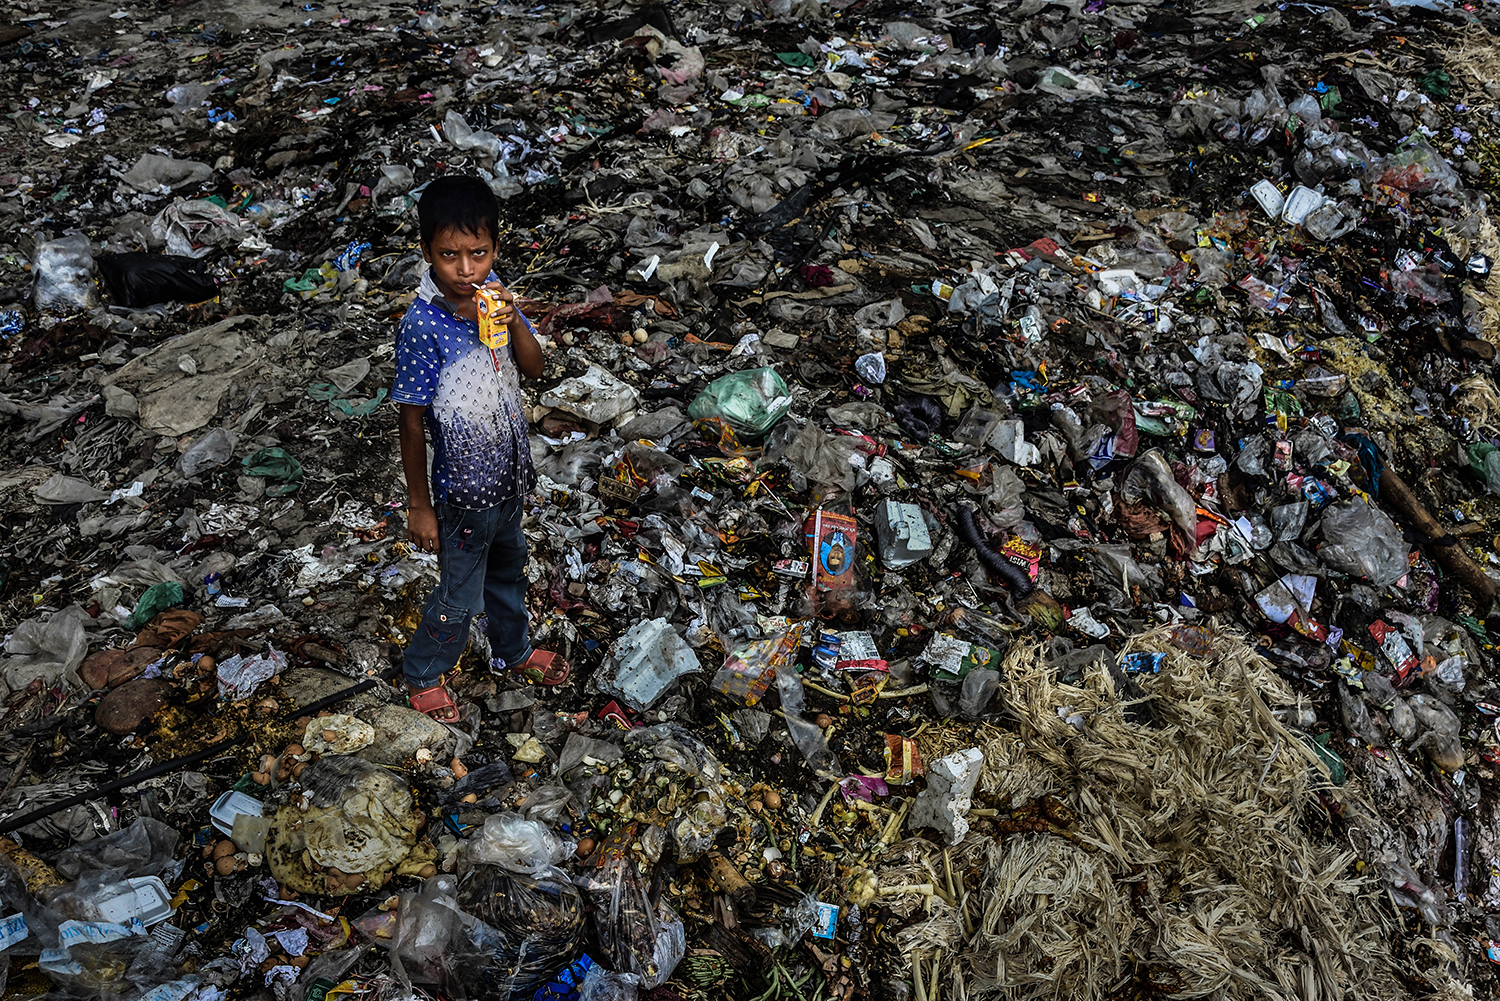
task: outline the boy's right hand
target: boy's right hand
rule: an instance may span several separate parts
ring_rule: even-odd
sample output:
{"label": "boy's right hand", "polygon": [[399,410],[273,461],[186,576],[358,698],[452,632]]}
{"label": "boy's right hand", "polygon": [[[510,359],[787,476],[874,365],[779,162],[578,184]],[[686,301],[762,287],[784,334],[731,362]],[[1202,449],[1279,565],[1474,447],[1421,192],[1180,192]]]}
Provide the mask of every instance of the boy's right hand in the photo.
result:
{"label": "boy's right hand", "polygon": [[407,526],[409,540],[421,551],[436,554],[439,550],[439,537],[438,524],[435,512],[431,507],[409,509]]}

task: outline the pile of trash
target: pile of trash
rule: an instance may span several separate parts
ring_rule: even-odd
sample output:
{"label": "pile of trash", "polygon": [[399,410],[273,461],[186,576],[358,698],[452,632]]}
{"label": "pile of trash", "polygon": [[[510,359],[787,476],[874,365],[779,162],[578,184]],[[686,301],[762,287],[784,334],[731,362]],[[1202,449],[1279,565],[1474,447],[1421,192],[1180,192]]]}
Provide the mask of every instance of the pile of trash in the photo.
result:
{"label": "pile of trash", "polygon": [[[24,0],[0,23],[0,415],[6,430],[0,476],[0,970],[7,996],[214,1001],[225,998],[769,999],[1489,997],[1500,991],[1500,607],[1500,394],[1496,388],[1500,9],[1441,0],[1266,8],[1228,0],[1192,9],[1106,0],[983,6],[768,0],[731,5],[481,4],[46,9]],[[481,176],[501,200],[500,271],[545,343],[545,373],[525,388],[538,484],[525,509],[532,641],[574,665],[556,689],[494,674],[480,623],[452,681],[462,720],[445,726],[406,706],[399,666],[439,563],[408,543],[392,384],[396,327],[424,269],[414,213],[426,183],[449,172]]]}

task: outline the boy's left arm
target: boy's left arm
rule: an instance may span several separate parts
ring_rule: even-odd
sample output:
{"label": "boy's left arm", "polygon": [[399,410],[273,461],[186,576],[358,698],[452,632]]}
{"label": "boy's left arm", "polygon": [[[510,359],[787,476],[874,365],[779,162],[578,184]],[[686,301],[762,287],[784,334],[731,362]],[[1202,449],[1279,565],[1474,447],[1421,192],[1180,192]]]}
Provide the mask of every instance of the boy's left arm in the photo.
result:
{"label": "boy's left arm", "polygon": [[544,365],[543,355],[531,324],[514,305],[512,300],[512,315],[508,326],[513,354],[517,367],[522,374],[529,379],[539,378],[542,373]]}

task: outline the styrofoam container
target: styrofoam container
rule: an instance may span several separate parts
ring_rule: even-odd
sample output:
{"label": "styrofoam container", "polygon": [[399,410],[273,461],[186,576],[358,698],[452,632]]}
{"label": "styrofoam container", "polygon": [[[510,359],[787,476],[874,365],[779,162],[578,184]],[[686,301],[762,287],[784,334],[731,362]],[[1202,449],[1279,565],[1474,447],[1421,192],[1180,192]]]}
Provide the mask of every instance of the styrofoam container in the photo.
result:
{"label": "styrofoam container", "polygon": [[1284,208],[1286,199],[1272,182],[1262,179],[1250,188],[1250,192],[1257,202],[1272,220],[1279,218]]}
{"label": "styrofoam container", "polygon": [[163,881],[156,877],[138,877],[125,881],[134,893],[123,892],[107,897],[96,904],[103,920],[118,924],[127,924],[134,918],[139,918],[144,925],[149,927],[171,916],[174,910],[171,904],[172,897]]}
{"label": "styrofoam container", "polygon": [[213,825],[227,836],[231,834],[235,817],[240,814],[247,814],[258,817],[263,815],[263,804],[258,800],[246,794],[234,791],[230,791],[223,794],[215,801],[210,810],[210,814]]}
{"label": "styrofoam container", "polygon": [[1288,196],[1282,215],[1283,220],[1293,225],[1300,225],[1309,214],[1323,204],[1325,196],[1303,185],[1297,185]]}

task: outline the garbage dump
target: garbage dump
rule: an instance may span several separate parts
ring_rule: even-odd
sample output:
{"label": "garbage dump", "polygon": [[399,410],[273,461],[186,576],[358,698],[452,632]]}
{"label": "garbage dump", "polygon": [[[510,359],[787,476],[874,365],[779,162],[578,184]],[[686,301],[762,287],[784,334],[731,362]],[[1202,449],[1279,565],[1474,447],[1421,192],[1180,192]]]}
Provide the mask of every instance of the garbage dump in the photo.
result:
{"label": "garbage dump", "polygon": [[6,997],[176,1001],[367,998],[932,1001],[978,998],[1478,998],[1500,996],[1500,390],[1500,240],[1491,210],[1500,164],[1500,8],[1445,0],[1309,5],[767,0],[714,4],[44,4],[19,0],[0,13],[0,441],[0,973]]}

